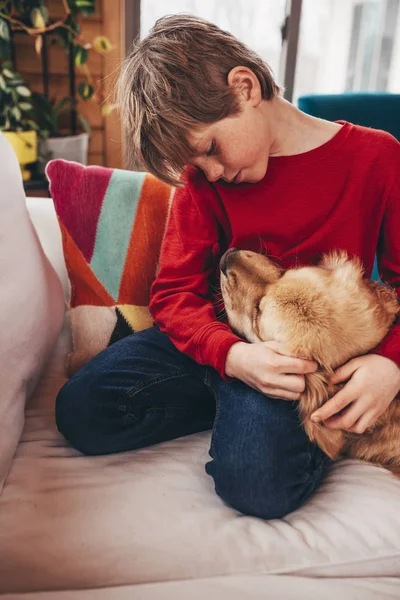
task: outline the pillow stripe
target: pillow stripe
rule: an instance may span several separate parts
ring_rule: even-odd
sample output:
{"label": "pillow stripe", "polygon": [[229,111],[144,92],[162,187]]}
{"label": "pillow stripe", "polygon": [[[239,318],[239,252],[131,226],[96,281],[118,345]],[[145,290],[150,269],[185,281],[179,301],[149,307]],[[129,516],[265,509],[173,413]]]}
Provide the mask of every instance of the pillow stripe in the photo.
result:
{"label": "pillow stripe", "polygon": [[[50,192],[54,202],[57,214],[81,251],[86,260],[90,262],[93,252],[95,242],[97,225],[104,197],[112,175],[112,170],[102,167],[91,167],[87,168],[77,163],[67,163],[61,159],[56,159],[49,162],[46,167],[46,174],[50,182]],[[82,205],[81,197],[85,197],[85,204]]]}
{"label": "pillow stripe", "polygon": [[97,228],[97,232],[94,250],[90,265],[94,273],[114,299],[118,300],[119,290],[134,221],[141,192],[145,173],[135,173],[135,178],[131,172],[115,170],[112,175],[103,203]]}
{"label": "pillow stripe", "polygon": [[85,259],[81,251],[61,221],[59,219],[59,223],[62,235],[64,255],[71,285],[71,298],[70,303],[72,307],[83,305],[102,306],[114,306],[114,300],[105,289],[101,282],[95,276],[90,266]]}
{"label": "pillow stripe", "polygon": [[149,302],[150,287],[155,275],[159,256],[161,242],[166,222],[171,192],[171,188],[158,180],[154,176],[147,174],[144,182],[129,246],[126,257],[125,265],[120,288],[118,303],[123,304],[131,304],[139,306],[146,306]]}

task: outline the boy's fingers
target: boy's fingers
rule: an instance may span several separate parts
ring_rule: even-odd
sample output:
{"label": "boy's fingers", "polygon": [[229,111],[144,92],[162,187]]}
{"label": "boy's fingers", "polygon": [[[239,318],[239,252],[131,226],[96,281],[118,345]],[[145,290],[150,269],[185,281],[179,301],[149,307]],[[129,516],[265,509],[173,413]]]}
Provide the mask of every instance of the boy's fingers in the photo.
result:
{"label": "boy's fingers", "polygon": [[361,434],[365,432],[368,428],[373,426],[376,421],[376,415],[371,411],[367,411],[367,412],[360,417],[360,418],[353,426],[349,431],[357,434]]}
{"label": "boy's fingers", "polygon": [[300,398],[300,394],[296,392],[291,392],[286,389],[277,388],[273,388],[269,390],[268,391],[265,395],[275,398],[280,399],[291,401],[298,401]]}
{"label": "boy's fingers", "polygon": [[354,402],[349,405],[343,414],[336,415],[324,421],[325,426],[330,429],[338,429],[345,430],[349,431],[355,425],[365,412],[364,406],[359,402]]}
{"label": "boy's fingers", "polygon": [[315,422],[324,421],[336,414],[345,408],[345,407],[356,399],[350,387],[347,385],[338,392],[338,393],[329,400],[321,407],[311,415],[311,420]]}
{"label": "boy's fingers", "polygon": [[357,359],[353,359],[336,370],[331,378],[331,382],[334,384],[341,383],[349,379],[352,375],[359,367]]}
{"label": "boy's fingers", "polygon": [[299,358],[293,355],[288,348],[287,348],[280,342],[271,341],[266,343],[268,347],[281,357],[280,364],[282,372],[290,374],[302,374],[315,372],[318,368],[318,364],[314,361],[303,358]]}
{"label": "boy's fingers", "polygon": [[267,341],[269,342],[264,342],[264,344],[275,352],[282,355],[289,356],[291,355],[289,349],[286,348],[282,343],[275,341]]}
{"label": "boy's fingers", "polygon": [[[291,357],[307,361],[310,360],[305,357],[300,357],[291,352],[290,349],[280,342],[272,341],[268,341],[270,342],[264,342],[268,347],[278,354],[279,354],[286,357]],[[308,362],[312,362],[314,361],[310,361]]]}
{"label": "boy's fingers", "polygon": [[316,362],[305,359],[294,358],[290,357],[282,357],[282,369],[285,373],[292,374],[304,374],[311,373],[315,372],[318,368],[318,364]]}
{"label": "boy's fingers", "polygon": [[294,392],[298,394],[304,392],[305,388],[305,381],[303,375],[280,375],[276,382],[278,386],[291,392]]}

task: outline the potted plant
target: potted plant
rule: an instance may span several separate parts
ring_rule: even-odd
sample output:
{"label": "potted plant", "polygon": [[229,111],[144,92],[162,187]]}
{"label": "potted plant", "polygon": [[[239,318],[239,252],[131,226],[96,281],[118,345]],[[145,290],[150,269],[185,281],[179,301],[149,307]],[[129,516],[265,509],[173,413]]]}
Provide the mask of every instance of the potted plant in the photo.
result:
{"label": "potted plant", "polygon": [[13,148],[17,156],[21,169],[24,181],[30,180],[31,174],[30,170],[25,166],[37,160],[38,136],[43,134],[38,125],[33,119],[33,106],[31,102],[31,92],[19,74],[12,70],[12,64],[6,62],[1,66],[0,73],[0,129]]}
{"label": "potted plant", "polygon": [[55,98],[49,99],[43,95],[37,94],[32,95],[33,113],[33,118],[41,132],[41,138],[39,141],[39,155],[40,169],[43,173],[45,164],[52,158],[62,158],[87,165],[87,161],[89,137],[91,130],[90,124],[81,114],[77,113],[77,121],[80,132],[73,135],[68,135],[69,124],[72,107],[72,102],[70,97],[65,97],[59,100]]}
{"label": "potted plant", "polygon": [[[59,99],[51,99],[35,94],[33,118],[41,132],[41,156],[65,158],[86,164],[90,129],[88,122],[77,112],[77,98],[87,101],[92,100],[100,102],[87,62],[90,52],[95,51],[103,54],[114,48],[106,36],[98,36],[90,44],[81,36],[80,18],[96,12],[95,0],[61,0],[64,10],[64,16],[58,19],[52,19],[46,4],[46,0],[6,0],[0,3],[0,58],[11,54],[8,46],[10,38],[10,30],[22,31],[35,38],[35,49],[39,56],[43,50],[44,36],[51,34],[51,44],[55,41],[64,47],[69,57],[70,70],[71,96]],[[75,67],[86,78],[81,82],[75,88]],[[103,115],[108,114],[113,107],[107,106],[103,108]]]}

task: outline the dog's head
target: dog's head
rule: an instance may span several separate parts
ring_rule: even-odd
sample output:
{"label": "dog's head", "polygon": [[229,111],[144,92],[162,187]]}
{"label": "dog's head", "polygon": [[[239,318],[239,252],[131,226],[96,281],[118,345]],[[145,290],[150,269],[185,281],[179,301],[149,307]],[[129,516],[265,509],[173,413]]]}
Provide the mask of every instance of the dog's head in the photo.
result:
{"label": "dog's head", "polygon": [[285,271],[267,257],[247,250],[229,249],[220,260],[222,294],[231,327],[250,342],[275,340],[283,343],[296,355],[310,358],[329,368],[334,368],[355,356],[363,354],[375,347],[387,333],[399,309],[397,297],[394,291],[363,278],[363,271],[358,260],[350,260],[345,252],[333,253],[324,257],[319,265],[296,268]]}
{"label": "dog's head", "polygon": [[[272,261],[263,255],[250,251],[231,248],[225,252],[220,261],[221,281],[221,289],[226,310],[231,327],[250,342],[256,342],[264,338],[260,330],[266,294],[270,285],[275,283],[283,276],[283,271]],[[267,334],[267,339],[271,339]]]}

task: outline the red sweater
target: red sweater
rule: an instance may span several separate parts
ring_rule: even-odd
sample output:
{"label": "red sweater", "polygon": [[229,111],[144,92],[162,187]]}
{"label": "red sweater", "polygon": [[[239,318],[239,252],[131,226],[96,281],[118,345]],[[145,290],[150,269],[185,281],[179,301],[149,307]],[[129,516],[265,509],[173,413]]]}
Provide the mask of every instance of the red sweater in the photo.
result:
{"label": "red sweater", "polygon": [[[177,348],[202,364],[213,366],[225,379],[225,358],[231,345],[240,339],[217,316],[221,306],[214,291],[219,284],[219,258],[229,246],[266,253],[272,257],[278,257],[284,268],[317,263],[323,253],[336,249],[344,249],[352,256],[359,256],[369,277],[372,271],[376,252],[381,278],[399,292],[400,284],[400,144],[388,133],[345,123],[338,133],[326,143],[315,149],[298,155],[270,157],[266,176],[256,184],[228,184],[220,181],[210,184],[200,170],[189,168],[187,184],[175,194],[162,247],[159,272],[151,290],[150,312],[161,331],[165,332]],[[400,326],[395,325],[375,352],[394,360],[400,367]]]}

